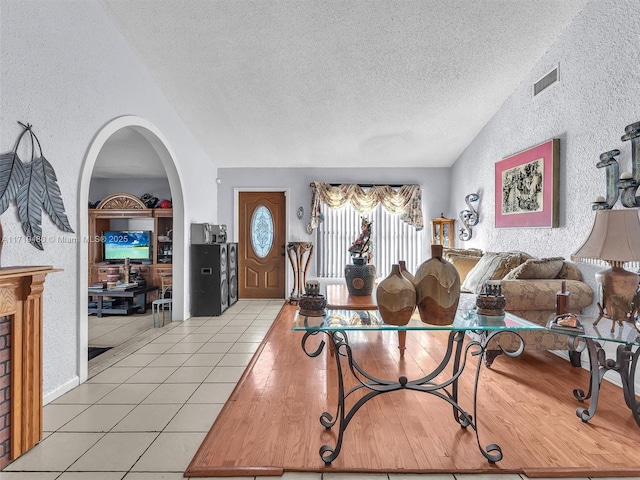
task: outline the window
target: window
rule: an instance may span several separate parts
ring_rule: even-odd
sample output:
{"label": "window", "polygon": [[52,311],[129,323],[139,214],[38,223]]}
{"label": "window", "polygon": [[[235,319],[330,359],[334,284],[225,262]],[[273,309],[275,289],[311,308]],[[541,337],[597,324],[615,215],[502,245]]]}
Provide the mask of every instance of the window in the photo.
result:
{"label": "window", "polygon": [[[379,204],[370,214],[364,216],[373,221],[372,229],[373,247],[373,263],[376,267],[376,273],[378,277],[385,277],[390,273],[391,265],[405,259],[408,268],[413,274],[422,260],[422,249],[424,234],[424,230],[417,231],[415,227],[409,225],[400,219],[400,215],[390,213]],[[319,277],[334,278],[343,278],[345,264],[350,263],[351,259],[348,248],[361,232],[361,215],[357,212],[348,204],[340,209],[323,208],[324,219],[317,228],[317,271]]]}
{"label": "window", "polygon": [[257,256],[264,259],[269,253],[273,245],[274,233],[274,226],[272,214],[266,206],[260,205],[254,212],[251,222],[251,239],[253,248]]}

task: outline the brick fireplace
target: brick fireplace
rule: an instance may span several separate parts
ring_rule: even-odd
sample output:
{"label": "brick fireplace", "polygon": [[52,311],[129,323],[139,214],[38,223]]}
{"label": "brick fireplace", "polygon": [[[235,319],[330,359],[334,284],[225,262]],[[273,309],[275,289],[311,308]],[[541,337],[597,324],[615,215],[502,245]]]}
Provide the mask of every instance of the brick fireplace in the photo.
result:
{"label": "brick fireplace", "polygon": [[57,270],[47,266],[34,266],[30,267],[8,267],[0,268],[0,470],[37,444],[42,438],[42,294],[46,275]]}
{"label": "brick fireplace", "polygon": [[10,384],[10,344],[11,317],[7,316],[0,316],[0,469],[4,468],[9,462],[10,446]]}

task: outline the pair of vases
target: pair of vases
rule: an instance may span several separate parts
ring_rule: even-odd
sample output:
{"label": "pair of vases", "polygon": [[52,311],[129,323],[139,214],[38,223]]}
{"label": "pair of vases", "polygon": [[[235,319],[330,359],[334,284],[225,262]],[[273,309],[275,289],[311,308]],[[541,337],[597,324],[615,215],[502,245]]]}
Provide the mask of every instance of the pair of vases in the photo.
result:
{"label": "pair of vases", "polygon": [[387,324],[399,326],[406,325],[410,320],[417,305],[422,322],[435,325],[448,325],[453,323],[458,305],[460,294],[460,280],[458,272],[453,265],[442,258],[443,249],[441,245],[432,245],[432,257],[420,265],[414,277],[406,269],[404,262],[393,265],[390,275],[380,282],[376,290],[376,297],[379,311],[383,321]]}

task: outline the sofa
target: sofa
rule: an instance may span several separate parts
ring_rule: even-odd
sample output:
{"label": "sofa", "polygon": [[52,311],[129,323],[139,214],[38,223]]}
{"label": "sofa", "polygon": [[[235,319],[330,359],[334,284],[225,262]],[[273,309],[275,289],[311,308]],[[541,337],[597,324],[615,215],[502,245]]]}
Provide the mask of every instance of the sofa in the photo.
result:
{"label": "sofa", "polygon": [[[551,317],[556,314],[556,294],[564,288],[569,293],[568,302],[568,312],[580,313],[582,309],[592,304],[594,293],[590,286],[582,281],[582,274],[575,264],[565,261],[563,257],[535,258],[524,252],[483,252],[478,249],[467,249],[445,248],[442,256],[455,266],[460,276],[461,292],[459,308],[474,308],[477,295],[488,280],[499,280],[506,303],[505,310],[539,325],[546,325]],[[528,331],[519,333],[525,343],[525,350],[568,350],[567,336],[549,331]],[[494,358],[504,351],[516,351],[520,345],[520,339],[513,334],[502,334],[488,344],[485,362],[489,367]],[[572,365],[580,367],[580,356],[578,352],[568,351]]]}

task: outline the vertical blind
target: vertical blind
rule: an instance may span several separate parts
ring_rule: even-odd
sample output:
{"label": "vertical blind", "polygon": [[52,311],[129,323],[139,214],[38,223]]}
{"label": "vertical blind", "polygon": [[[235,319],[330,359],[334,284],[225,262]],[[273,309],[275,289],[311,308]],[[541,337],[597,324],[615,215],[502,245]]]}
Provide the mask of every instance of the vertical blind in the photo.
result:
{"label": "vertical blind", "polygon": [[[392,264],[396,263],[400,260],[404,260],[409,270],[414,273],[421,261],[424,230],[418,231],[400,219],[400,215],[390,213],[379,204],[371,213],[364,216],[372,222],[373,258],[371,263],[376,266],[377,277],[385,277],[390,273]],[[324,212],[324,220],[319,225],[317,231],[317,268],[318,276],[328,278],[339,278],[344,277],[344,266],[352,261],[348,248],[361,232],[361,215],[355,211],[349,204],[339,209],[326,208]]]}

